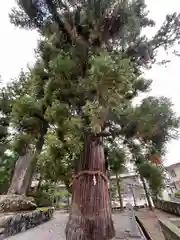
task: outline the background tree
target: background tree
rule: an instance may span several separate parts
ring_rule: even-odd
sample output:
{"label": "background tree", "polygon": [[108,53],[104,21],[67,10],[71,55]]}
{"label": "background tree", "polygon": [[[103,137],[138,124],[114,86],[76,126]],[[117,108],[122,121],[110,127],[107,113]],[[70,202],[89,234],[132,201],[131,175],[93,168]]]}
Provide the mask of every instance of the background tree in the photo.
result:
{"label": "background tree", "polygon": [[[144,158],[144,156],[136,152],[135,159],[134,158],[135,166],[136,170],[139,175],[142,182],[146,197],[150,210],[153,210],[153,208],[150,195],[151,196],[156,196],[162,191],[163,185],[163,173],[157,166],[152,164],[153,163],[146,161],[148,160]],[[148,187],[147,185],[148,182]]]}
{"label": "background tree", "polygon": [[127,115],[132,98],[137,96],[139,92],[146,91],[150,83],[141,77],[143,65],[148,67],[155,59],[157,49],[161,46],[168,48],[178,39],[180,34],[179,15],[175,13],[167,16],[163,25],[154,37],[150,39],[142,35],[143,28],[153,26],[155,22],[147,17],[145,2],[141,0],[133,1],[78,1],[78,3],[70,1],[52,0],[41,1],[21,0],[19,3],[21,10],[12,10],[11,21],[18,26],[38,29],[42,37],[39,47],[39,55],[43,62],[46,70],[50,74],[46,84],[45,99],[49,101],[49,116],[53,116],[52,120],[59,130],[59,136],[62,141],[67,141],[64,135],[71,132],[74,138],[82,143],[79,162],[75,168],[75,176],[72,187],[72,209],[66,229],[66,239],[111,239],[114,235],[114,231],[111,216],[105,166],[103,137],[121,135],[126,140],[137,134],[136,122],[127,122],[123,116]]}
{"label": "background tree", "polygon": [[9,130],[11,122],[10,119],[11,110],[12,102],[12,95],[8,93],[10,92],[4,87],[3,86],[0,90],[0,193],[3,194],[7,192],[12,177],[13,171],[13,169],[15,165],[17,156],[16,155],[13,151],[12,146],[12,138],[11,134]]}
{"label": "background tree", "polygon": [[35,170],[36,166],[37,157],[40,153],[42,149],[44,142],[44,137],[46,134],[48,127],[48,123],[44,117],[44,113],[46,109],[45,103],[43,100],[44,94],[43,92],[44,82],[48,74],[44,72],[41,64],[37,62],[32,70],[26,73],[21,73],[21,74],[17,82],[13,84],[14,85],[9,88],[14,91],[15,99],[14,97],[13,102],[11,116],[11,126],[15,132],[14,137],[14,148],[19,155],[15,168],[13,176],[10,187],[8,191],[9,194],[15,193],[16,194],[26,194],[31,183],[33,174]]}
{"label": "background tree", "polygon": [[123,208],[123,199],[122,195],[121,180],[119,174],[123,173],[126,169],[125,162],[126,164],[126,155],[123,149],[116,146],[111,146],[108,152],[107,160],[108,160],[110,171],[111,169],[111,174],[116,176],[116,181],[118,194],[120,206],[120,208]]}
{"label": "background tree", "polygon": [[0,172],[0,194],[4,194],[7,193],[9,186],[11,182],[13,171],[17,158],[16,154],[15,154],[11,152],[9,153],[4,153],[2,157],[1,155]]}
{"label": "background tree", "polygon": [[111,180],[109,187],[109,192],[111,205],[113,208],[113,201],[116,199],[117,195],[117,184],[112,181]]}
{"label": "background tree", "polygon": [[140,105],[134,109],[133,115],[130,114],[129,117],[133,118],[137,123],[138,133],[138,137],[135,139],[139,142],[131,141],[129,144],[130,150],[132,154],[133,162],[135,162],[136,168],[141,177],[142,182],[145,189],[146,195],[150,209],[152,206],[149,196],[149,192],[144,179],[147,181],[151,191],[151,195],[156,196],[161,192],[163,185],[163,174],[162,159],[166,151],[166,146],[169,140],[173,139],[178,137],[180,119],[177,117],[173,110],[173,106],[169,99],[163,97],[157,98],[153,97],[149,97],[144,99]]}
{"label": "background tree", "polygon": [[[146,162],[144,162],[144,163],[137,166],[138,168],[138,170],[141,176],[146,179],[149,185],[149,187],[151,191],[153,196],[157,196],[161,191],[164,186],[163,183],[163,174],[161,170],[154,165],[150,163]],[[148,172],[147,170],[148,168]]]}
{"label": "background tree", "polygon": [[9,97],[6,92],[5,88],[1,88],[0,91],[0,157],[2,157],[6,149],[8,142],[8,135],[9,119],[9,115],[11,111],[10,105],[10,101]]}

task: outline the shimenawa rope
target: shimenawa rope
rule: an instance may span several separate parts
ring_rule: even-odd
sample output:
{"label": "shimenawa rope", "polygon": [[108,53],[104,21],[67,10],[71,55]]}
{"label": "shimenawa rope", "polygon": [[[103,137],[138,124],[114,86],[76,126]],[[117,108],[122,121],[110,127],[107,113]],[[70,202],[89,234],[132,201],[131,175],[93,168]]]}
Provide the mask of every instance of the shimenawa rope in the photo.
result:
{"label": "shimenawa rope", "polygon": [[74,176],[72,182],[71,181],[70,186],[72,186],[75,180],[81,176],[84,175],[88,174],[86,175],[93,175],[94,186],[95,185],[96,185],[95,181],[96,181],[95,177],[96,175],[101,176],[107,183],[108,181],[108,179],[103,172],[99,171],[95,171],[85,170],[84,171],[80,171],[77,175]]}

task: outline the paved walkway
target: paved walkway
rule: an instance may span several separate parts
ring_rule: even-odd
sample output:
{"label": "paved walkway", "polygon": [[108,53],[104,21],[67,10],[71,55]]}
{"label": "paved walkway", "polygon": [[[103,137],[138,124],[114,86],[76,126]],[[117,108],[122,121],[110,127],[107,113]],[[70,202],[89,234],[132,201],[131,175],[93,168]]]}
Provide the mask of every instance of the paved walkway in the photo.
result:
{"label": "paved walkway", "polygon": [[[7,238],[5,239],[12,240],[65,240],[65,238],[64,231],[67,220],[68,214],[64,213],[56,212],[54,216],[54,219],[46,223],[35,228],[31,229],[26,232],[18,234],[12,237]],[[137,238],[132,238],[128,237],[126,230],[129,229],[129,218],[127,212],[122,212],[124,213],[119,213],[113,214],[113,218],[115,225],[116,232],[116,236],[114,239],[134,240],[137,239]]]}
{"label": "paved walkway", "polygon": [[165,238],[162,232],[160,225],[158,221],[158,219],[164,219],[176,217],[174,215],[155,209],[154,211],[150,211],[146,209],[142,209],[137,211],[136,210],[136,214],[139,218],[146,230],[152,238],[154,240],[165,240]]}

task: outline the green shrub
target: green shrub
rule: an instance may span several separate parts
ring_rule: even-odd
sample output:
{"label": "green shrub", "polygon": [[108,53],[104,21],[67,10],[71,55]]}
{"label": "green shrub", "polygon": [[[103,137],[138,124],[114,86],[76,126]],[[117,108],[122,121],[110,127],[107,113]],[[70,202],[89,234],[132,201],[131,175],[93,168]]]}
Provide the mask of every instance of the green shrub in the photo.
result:
{"label": "green shrub", "polygon": [[41,208],[36,208],[36,210],[41,211],[48,211],[49,209],[49,207],[39,207]]}
{"label": "green shrub", "polygon": [[54,196],[57,197],[68,197],[69,195],[68,191],[65,189],[61,189],[63,190],[59,190],[59,191],[54,193]]}
{"label": "green shrub", "polygon": [[31,191],[28,195],[34,198],[35,202],[36,203],[38,207],[48,207],[53,205],[53,197],[54,199],[53,189],[51,185],[45,184],[46,185],[42,185],[36,192]]}
{"label": "green shrub", "polygon": [[56,202],[54,206],[56,208],[64,208],[65,209],[69,207],[69,205],[67,203],[59,201],[60,202]]}
{"label": "green shrub", "polygon": [[52,197],[49,195],[50,194],[44,191],[40,192],[38,192],[35,198],[35,201],[38,207],[45,207],[52,206]]}
{"label": "green shrub", "polygon": [[174,196],[178,198],[180,198],[180,191],[178,190],[177,189],[174,193]]}

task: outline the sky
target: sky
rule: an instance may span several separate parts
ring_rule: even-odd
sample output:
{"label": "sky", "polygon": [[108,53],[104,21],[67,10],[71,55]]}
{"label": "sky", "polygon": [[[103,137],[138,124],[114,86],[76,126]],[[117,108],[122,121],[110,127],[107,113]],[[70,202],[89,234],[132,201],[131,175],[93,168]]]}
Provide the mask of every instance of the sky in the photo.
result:
{"label": "sky", "polygon": [[[0,74],[2,78],[3,84],[5,84],[12,79],[17,77],[21,69],[25,69],[27,65],[32,63],[34,59],[34,50],[36,46],[38,36],[35,31],[28,31],[16,28],[9,22],[8,14],[14,5],[15,0],[7,0],[3,2],[3,7],[0,8],[0,27],[1,31],[0,40]],[[168,58],[172,62],[166,67],[155,65],[153,67],[150,71],[146,72],[147,77],[153,80],[151,94],[157,96],[164,96],[169,97],[172,101],[174,105],[174,110],[180,117],[180,81],[179,76],[180,58],[176,57],[169,53]],[[156,22],[156,28],[147,31],[147,35],[152,35],[162,24],[166,14],[170,13],[175,11],[180,12],[180,0],[159,0],[155,1],[151,0],[146,0],[146,3],[150,12],[149,14]],[[178,162],[180,162],[180,155],[179,151],[180,143],[180,139],[178,140],[174,140],[169,143],[167,147],[167,153],[165,157],[165,164],[168,165]],[[159,59],[162,59],[167,56],[161,51],[159,54]]]}

